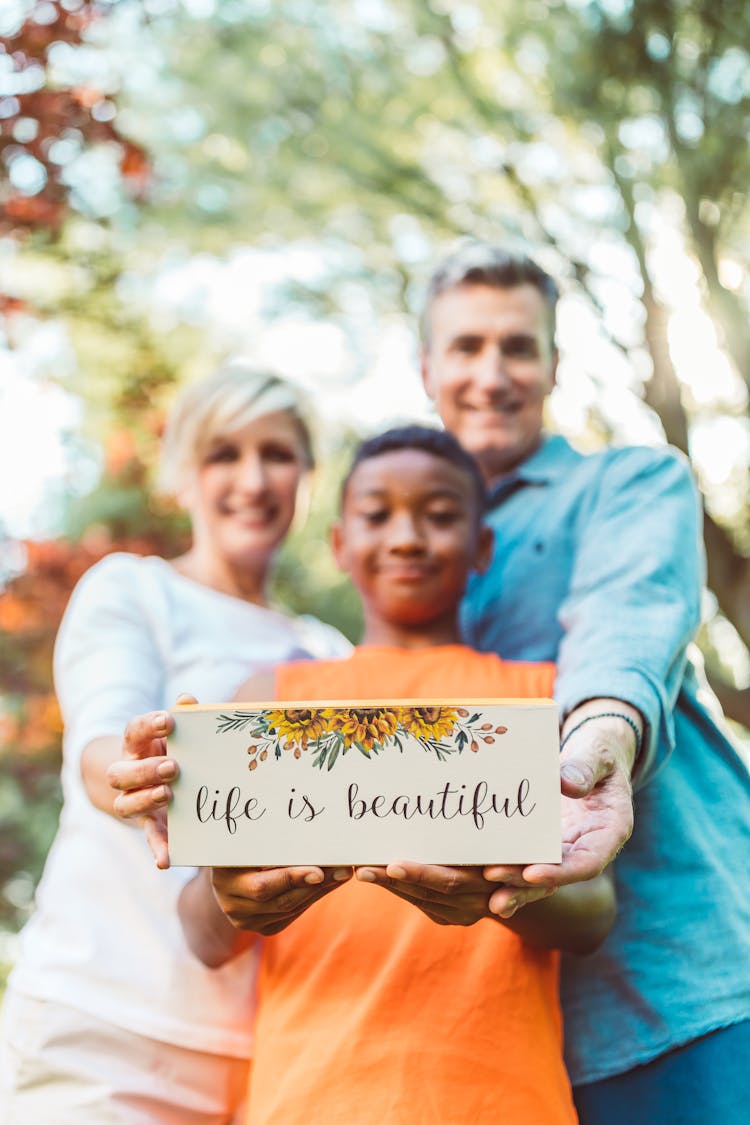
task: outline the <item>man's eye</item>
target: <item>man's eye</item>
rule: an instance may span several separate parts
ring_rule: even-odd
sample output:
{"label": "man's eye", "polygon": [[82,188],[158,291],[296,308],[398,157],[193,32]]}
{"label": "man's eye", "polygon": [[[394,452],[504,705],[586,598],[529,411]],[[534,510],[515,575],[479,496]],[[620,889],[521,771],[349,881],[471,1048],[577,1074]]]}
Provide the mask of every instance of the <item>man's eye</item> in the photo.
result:
{"label": "man's eye", "polygon": [[453,348],[457,353],[465,355],[473,355],[478,353],[482,346],[480,340],[473,338],[460,338],[454,342]]}
{"label": "man's eye", "polygon": [[539,352],[536,340],[532,337],[518,337],[507,340],[502,347],[503,354],[507,357],[514,358],[536,358]]}

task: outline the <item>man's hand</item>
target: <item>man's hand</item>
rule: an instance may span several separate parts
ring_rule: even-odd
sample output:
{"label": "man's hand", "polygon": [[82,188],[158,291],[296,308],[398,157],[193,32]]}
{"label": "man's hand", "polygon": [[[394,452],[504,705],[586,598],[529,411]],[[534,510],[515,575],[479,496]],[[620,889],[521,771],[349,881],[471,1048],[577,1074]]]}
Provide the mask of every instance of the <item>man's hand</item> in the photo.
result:
{"label": "man's hand", "polygon": [[[522,888],[537,886],[552,888],[590,879],[600,874],[615,857],[632,833],[633,819],[631,772],[635,761],[636,741],[632,727],[623,719],[608,717],[592,717],[570,735],[561,754],[562,826],[562,864],[492,865],[484,868],[484,878]],[[614,700],[597,700],[588,702],[569,716],[565,727],[571,731],[584,717],[606,711],[623,711],[640,724],[640,717],[634,709]],[[491,897],[490,908],[495,914],[508,897],[507,886]]]}
{"label": "man's hand", "polygon": [[356,876],[360,881],[378,884],[397,896],[415,905],[434,922],[441,925],[469,926],[493,914],[509,919],[518,907],[545,897],[551,892],[545,886],[529,887],[521,891],[509,890],[500,910],[489,911],[490,896],[499,892],[496,884],[485,879],[480,868],[473,866],[455,867],[404,862],[385,865],[357,867]]}

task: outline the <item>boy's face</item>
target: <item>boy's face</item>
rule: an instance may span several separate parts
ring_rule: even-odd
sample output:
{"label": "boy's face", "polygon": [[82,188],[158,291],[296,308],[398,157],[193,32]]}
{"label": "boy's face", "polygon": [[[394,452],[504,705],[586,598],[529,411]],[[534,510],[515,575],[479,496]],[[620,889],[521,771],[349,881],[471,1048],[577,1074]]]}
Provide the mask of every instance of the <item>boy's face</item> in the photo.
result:
{"label": "boy's face", "polygon": [[491,530],[481,523],[473,483],[465,471],[445,459],[422,450],[408,449],[383,453],[361,463],[350,477],[343,500],[341,520],[333,530],[333,547],[339,567],[348,572],[363,601],[366,619],[408,626],[427,624],[454,617],[470,571],[488,566],[492,542]]}

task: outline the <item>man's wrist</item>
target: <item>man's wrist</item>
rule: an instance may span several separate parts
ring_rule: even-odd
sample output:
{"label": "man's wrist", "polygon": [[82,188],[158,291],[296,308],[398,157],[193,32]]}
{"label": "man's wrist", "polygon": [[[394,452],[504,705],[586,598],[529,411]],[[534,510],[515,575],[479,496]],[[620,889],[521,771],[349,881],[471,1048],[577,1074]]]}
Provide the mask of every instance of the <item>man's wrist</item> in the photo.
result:
{"label": "man's wrist", "polygon": [[561,731],[561,749],[570,737],[580,729],[586,731],[589,738],[601,741],[603,748],[616,757],[617,763],[628,775],[632,775],[637,764],[643,741],[645,724],[641,713],[629,703],[612,697],[589,699],[580,704],[565,717]]}

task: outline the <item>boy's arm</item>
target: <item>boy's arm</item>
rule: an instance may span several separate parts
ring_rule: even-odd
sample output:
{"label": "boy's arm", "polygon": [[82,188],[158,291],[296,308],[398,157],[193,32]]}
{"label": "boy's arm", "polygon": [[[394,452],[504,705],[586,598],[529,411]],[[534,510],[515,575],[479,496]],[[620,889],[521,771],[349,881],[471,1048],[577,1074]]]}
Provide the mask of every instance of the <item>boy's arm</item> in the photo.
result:
{"label": "boy's arm", "polygon": [[301,866],[271,869],[204,868],[183,888],[178,903],[178,912],[187,943],[194,955],[210,968],[217,968],[252,945],[258,935],[267,936],[281,931],[320,898],[351,877],[351,868],[325,872],[318,868]]}
{"label": "boy's arm", "polygon": [[204,868],[183,888],[178,905],[178,912],[188,946],[196,957],[209,967],[217,968],[253,944],[257,934],[266,936],[280,932],[315,902],[351,876],[351,869],[326,871],[313,867],[286,867],[271,869],[247,868]]}
{"label": "boy's arm", "polygon": [[183,888],[178,901],[178,914],[188,946],[193,954],[208,967],[217,968],[252,944],[254,938],[235,929],[216,901],[211,884],[211,868],[203,868]]}
{"label": "boy's arm", "polygon": [[530,944],[537,947],[559,949],[565,952],[580,955],[592,953],[601,945],[613,926],[616,915],[616,898],[612,873],[608,870],[588,881],[562,887],[553,892],[551,896],[520,909],[509,918],[499,920]]}
{"label": "boy's arm", "polygon": [[491,918],[513,930],[530,944],[545,948],[558,948],[571,953],[591,953],[604,940],[614,921],[616,906],[613,882],[608,872],[586,882],[557,889],[540,887],[522,890],[511,886],[501,889],[484,879],[481,867],[454,867],[403,862],[380,867],[357,868],[357,878],[366,882],[376,883],[412,904],[438,924],[470,926],[483,919]]}

